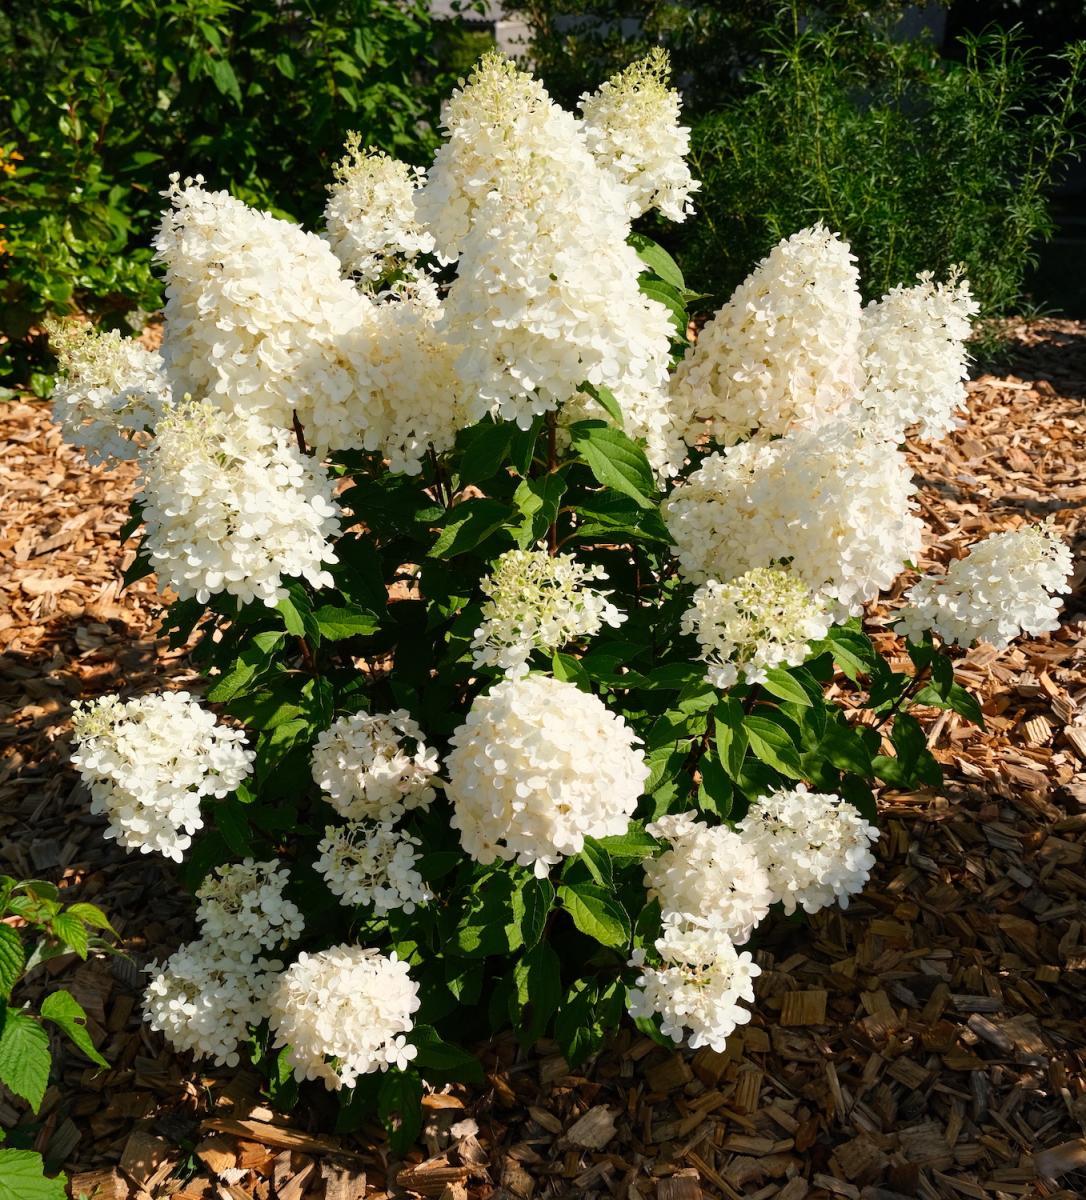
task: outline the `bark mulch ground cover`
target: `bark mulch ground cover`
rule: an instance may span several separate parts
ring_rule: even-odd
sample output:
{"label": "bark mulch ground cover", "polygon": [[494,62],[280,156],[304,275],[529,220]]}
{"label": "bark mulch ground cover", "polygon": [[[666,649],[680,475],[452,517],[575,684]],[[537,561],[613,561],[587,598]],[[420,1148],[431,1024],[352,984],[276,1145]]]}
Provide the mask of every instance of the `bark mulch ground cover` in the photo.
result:
{"label": "bark mulch ground cover", "polygon": [[[62,444],[43,404],[15,403],[0,407],[6,449],[0,462],[0,490],[8,522],[0,560],[0,870],[50,879],[104,905],[120,930],[128,958],[48,963],[90,1013],[92,1036],[113,1067],[99,1072],[72,1050],[61,1050],[34,1144],[74,1174],[73,1196],[110,1200],[368,1200],[408,1194],[462,1200],[614,1196],[631,1200],[827,1200],[1077,1198],[1086,1192],[1086,619],[1073,598],[1060,631],[995,654],[983,646],[964,655],[958,677],[982,697],[988,728],[982,732],[949,713],[923,714],[930,744],[946,769],[943,788],[884,800],[878,871],[850,909],[778,926],[757,951],[763,969],[754,1019],[721,1054],[673,1052],[628,1033],[575,1073],[546,1042],[525,1051],[508,1041],[484,1049],[489,1086],[428,1097],[423,1143],[405,1162],[392,1160],[377,1129],[336,1137],[319,1100],[287,1117],[261,1103],[258,1077],[246,1068],[205,1073],[173,1055],[139,1020],[140,967],[190,935],[188,904],[162,860],[119,854],[86,809],[86,795],[66,763],[69,702],[76,696],[195,683],[182,653],[169,653],[153,632],[162,607],[146,579],[121,593],[116,533],[126,519],[133,473],[94,470]],[[1086,325],[1045,320],[1016,328],[1015,359],[1008,372],[971,383],[969,423],[939,448],[913,454],[930,536],[925,562],[945,561],[991,530],[1051,515],[1081,551],[1086,534]],[[870,612],[870,627],[899,661],[908,662],[891,631],[892,597]],[[0,1126],[19,1122],[17,1107],[0,1095]]]}

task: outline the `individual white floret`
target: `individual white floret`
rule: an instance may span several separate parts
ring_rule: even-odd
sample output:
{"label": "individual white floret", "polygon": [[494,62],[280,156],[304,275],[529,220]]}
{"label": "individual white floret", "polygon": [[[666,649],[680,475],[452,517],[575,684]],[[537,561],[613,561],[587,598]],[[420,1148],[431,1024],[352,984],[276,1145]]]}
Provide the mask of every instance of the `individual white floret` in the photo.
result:
{"label": "individual white floret", "polygon": [[861,307],[858,272],[848,244],[820,224],[780,241],[700,332],[696,344],[676,370],[672,386],[676,415],[691,446],[707,437],[725,446],[756,433],[765,438],[783,434],[798,426],[816,425],[851,406],[861,382],[858,359]]}
{"label": "individual white floret", "polygon": [[647,859],[643,865],[648,896],[659,900],[664,924],[709,928],[738,945],[747,941],[755,926],[767,915],[773,899],[767,873],[747,844],[734,832],[722,826],[711,827],[690,813],[662,817],[646,827],[646,832],[670,842],[670,847],[654,859]]}
{"label": "individual white floret", "polygon": [[728,689],[741,679],[750,684],[763,682],[769,668],[801,665],[810,655],[810,643],[826,636],[832,622],[824,596],[817,595],[797,576],[784,569],[758,567],[727,583],[709,579],[695,590],[691,607],[682,618],[682,633],[695,633],[708,669],[705,676],[714,687]]}
{"label": "individual white floret", "polygon": [[416,868],[420,840],[385,823],[353,822],[345,826],[328,826],[318,848],[320,856],[314,868],[325,878],[331,891],[347,906],[372,905],[377,914],[399,909],[408,914],[414,912],[417,905],[429,902],[433,895]]}
{"label": "individual white floret", "polygon": [[171,394],[160,355],[116,331],[100,332],[87,322],[75,319],[47,319],[44,325],[61,371],[53,392],[53,412],[66,442],[81,448],[92,465],[134,459],[170,401]]}
{"label": "individual white floret", "polygon": [[424,732],[406,710],[399,709],[387,714],[354,713],[338,719],[330,728],[321,732],[313,748],[311,766],[313,778],[338,814],[347,819],[391,823],[406,811],[429,806],[434,798],[433,778],[441,766],[436,752],[425,744]]}
{"label": "individual white floret", "polygon": [[105,836],[130,850],[155,851],[179,862],[191,842],[191,835],[203,825],[199,802],[205,797],[223,798],[237,788],[249,773],[255,754],[244,746],[244,733],[222,725],[185,692],[166,692],[123,701],[114,694],[73,705],[73,739],[76,747],[71,760],[90,789],[93,813],[106,813],[110,822]]}
{"label": "individual white floret", "polygon": [[669,926],[654,945],[662,961],[659,966],[647,965],[643,951],[636,950],[629,964],[641,973],[627,997],[628,1012],[635,1018],[651,1018],[659,1014],[661,1032],[677,1043],[685,1042],[693,1050],[705,1046],[721,1054],[728,1039],[738,1026],[749,1022],[751,1014],[739,1001],[754,1001],[753,979],[762,973],[749,952],[738,952],[732,943],[717,930],[695,927]]}
{"label": "individual white floret", "polygon": [[475,666],[497,666],[513,674],[525,674],[528,669],[528,661],[533,650],[548,652],[597,633],[605,625],[617,628],[626,618],[608,599],[609,594],[589,585],[593,582],[608,579],[602,567],[579,563],[571,554],[549,555],[546,550],[508,550],[497,559],[492,572],[479,585],[487,598],[482,607],[482,622],[475,632],[472,644]]}
{"label": "individual white floret", "polygon": [[936,441],[962,425],[958,413],[967,398],[963,381],[967,376],[970,356],[965,346],[980,306],[973,298],[967,281],[956,271],[946,283],[935,283],[930,272],[924,272],[916,285],[896,287],[878,301],[872,301],[863,309],[860,339],[865,379],[861,403],[872,426],[890,440],[900,443],[908,432],[923,440]]}
{"label": "individual white floret", "polygon": [[685,160],[690,148],[690,129],[680,124],[681,97],[670,85],[670,66],[666,51],[656,48],[608,80],[594,94],[584,93],[579,103],[589,148],[599,163],[628,190],[630,217],[636,217],[655,207],[671,221],[681,222],[695,210],[690,195],[699,188]]}
{"label": "individual white floret", "polygon": [[284,898],[284,890],[289,882],[289,872],[275,860],[259,863],[247,857],[243,862],[217,867],[205,879],[195,894],[200,903],[196,915],[205,939],[213,943],[224,953],[242,963],[250,962],[261,949],[277,949],[298,938],[304,929],[304,918],[296,905]]}
{"label": "individual white floret", "polygon": [[434,246],[434,237],[419,224],[415,208],[415,194],[425,177],[425,172],[393,158],[378,149],[362,149],[359,134],[348,134],[345,157],[333,167],[335,180],[329,187],[329,198],[325,207],[326,239],[348,274],[365,284],[374,285],[394,271],[402,269],[419,255],[431,252]]}
{"label": "individual white floret", "polygon": [[1068,578],[1074,569],[1071,552],[1050,523],[991,534],[972,547],[966,557],[952,561],[943,576],[924,576],[906,592],[906,606],[900,611],[896,631],[918,642],[926,631],[934,632],[945,642],[967,646],[982,640],[1001,650],[1022,633],[1036,635],[1057,630],[1062,601],[1057,597],[1072,590]]}
{"label": "individual white floret", "polygon": [[316,462],[296,449],[293,434],[264,425],[254,418],[232,415],[206,402],[186,402],[165,414],[143,459],[143,481],[139,496],[146,533],[144,542],[161,587],[169,586],[181,597],[206,603],[211,595],[225,591],[245,603],[258,599],[271,607],[287,596],[285,578],[302,578],[318,589],[334,583],[325,566],[337,561],[328,540],[339,532],[338,508],[332,498],[332,485]]}
{"label": "individual white floret", "polygon": [[851,421],[840,420],[818,429],[797,430],[770,444],[750,442],[707,456],[702,465],[665,500],[661,510],[673,539],[682,574],[693,583],[735,579],[755,567],[784,565],[810,588],[835,602],[840,612],[852,613],[890,584],[920,549],[922,528],[911,501],[915,488],[906,457],[894,446],[868,434]]}
{"label": "individual white floret", "polygon": [[484,865],[499,859],[531,867],[542,877],[564,856],[581,852],[586,836],[603,837],[625,832],[649,773],[635,733],[596,696],[548,676],[530,675],[505,680],[474,701],[465,722],[451,735],[452,750],[447,759],[447,793],[453,808],[451,826],[459,830],[464,851]]}
{"label": "individual white floret", "polygon": [[774,900],[782,901],[786,913],[793,913],[799,906],[811,914],[837,901],[847,908],[849,897],[861,891],[876,861],[870,849],[880,832],[867,822],[853,806],[834,794],[813,793],[798,785],[795,789],[775,791],[759,799],[738,824],[740,834],[767,870]]}
{"label": "individual white floret", "polygon": [[418,1051],[405,1037],[413,1028],[412,1014],[419,1008],[418,985],[410,977],[407,965],[393,953],[388,958],[375,949],[343,944],[315,954],[304,953],[278,977],[269,999],[270,1023],[277,1047],[287,1047],[286,1056],[298,1080],[321,1079],[330,1090],[353,1087],[359,1076],[395,1066],[405,1070]]}

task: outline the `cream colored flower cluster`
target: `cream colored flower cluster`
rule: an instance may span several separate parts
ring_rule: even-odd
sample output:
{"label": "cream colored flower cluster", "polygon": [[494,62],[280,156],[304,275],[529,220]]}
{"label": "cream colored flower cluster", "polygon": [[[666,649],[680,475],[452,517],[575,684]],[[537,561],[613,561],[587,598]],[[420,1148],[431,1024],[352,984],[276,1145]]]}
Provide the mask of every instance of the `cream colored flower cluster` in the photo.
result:
{"label": "cream colored flower cluster", "polygon": [[597,161],[627,190],[629,215],[634,218],[654,208],[671,221],[681,222],[694,211],[690,195],[701,186],[692,177],[685,159],[689,151],[690,129],[680,124],[680,95],[669,86],[670,68],[666,51],[656,48],[605,82],[595,93],[582,95],[579,103],[588,146]]}
{"label": "cream colored flower cluster", "polygon": [[245,602],[259,600],[272,607],[287,595],[284,578],[302,578],[318,589],[334,583],[326,567],[337,560],[327,540],[339,530],[331,483],[319,466],[295,447],[292,433],[272,428],[251,417],[230,414],[209,403],[189,401],[169,411],[156,428],[156,436],[145,454],[140,495],[146,547],[161,587],[171,586],[181,598],[195,597],[203,604],[214,594],[226,592]]}
{"label": "cream colored flower cluster", "polygon": [[783,665],[800,666],[810,654],[810,643],[826,636],[832,622],[824,598],[814,593],[798,576],[780,568],[756,567],[728,583],[708,580],[695,590],[691,608],[682,616],[682,633],[695,633],[708,667],[706,678],[715,688],[728,689],[741,678],[749,684],[764,682],[767,670]]}
{"label": "cream colored flower cluster", "polygon": [[421,844],[418,838],[397,829],[390,823],[355,821],[341,827],[328,826],[318,847],[319,857],[314,869],[327,881],[330,890],[346,906],[372,905],[377,914],[399,909],[410,915],[419,904],[424,904],[435,898],[418,871],[416,850]]}
{"label": "cream colored flower cluster", "polygon": [[579,639],[593,636],[605,625],[617,628],[626,618],[608,599],[608,594],[588,585],[608,579],[603,568],[580,563],[570,554],[549,555],[546,550],[509,550],[498,558],[491,574],[479,584],[486,598],[482,608],[482,624],[476,629],[472,643],[475,667],[496,666],[512,674],[526,674],[532,651],[553,651]]}
{"label": "cream colored flower cluster", "polygon": [[302,914],[295,904],[284,898],[284,891],[289,881],[289,873],[275,860],[260,862],[247,858],[240,863],[216,867],[205,879],[195,894],[199,903],[196,914],[205,938],[224,953],[241,963],[250,962],[258,951],[279,949],[299,936],[305,926]]}
{"label": "cream colored flower cluster", "polygon": [[889,585],[920,548],[922,524],[913,510],[914,485],[906,457],[898,449],[843,419],[817,429],[799,429],[772,443],[748,442],[708,456],[691,476],[673,490],[661,506],[684,577],[695,583],[735,580],[753,568],[784,565],[814,592],[824,595],[844,612],[853,612]]}
{"label": "cream colored flower cluster", "polygon": [[419,1008],[418,985],[410,977],[407,964],[399,960],[394,952],[387,957],[374,949],[343,944],[314,954],[303,953],[278,978],[268,1000],[270,1025],[277,1047],[286,1047],[286,1056],[298,1080],[321,1079],[330,1090],[353,1087],[361,1075],[395,1066],[405,1070],[418,1052],[405,1038],[413,1027],[412,1014]]}
{"label": "cream colored flower cluster", "polygon": [[1062,601],[1057,597],[1072,590],[1068,581],[1073,568],[1071,552],[1050,523],[990,534],[971,548],[966,557],[952,561],[943,576],[923,576],[906,594],[906,605],[900,612],[896,631],[916,641],[927,631],[935,632],[944,642],[967,646],[981,640],[1001,650],[1021,633],[1035,635],[1056,630]]}
{"label": "cream colored flower cluster", "polygon": [[625,832],[649,772],[634,732],[597,697],[549,676],[529,675],[506,679],[475,699],[464,723],[453,733],[447,763],[447,793],[453,808],[451,826],[459,831],[463,849],[483,865],[499,859],[532,867],[541,878],[564,856],[581,852],[586,835],[598,838]]}
{"label": "cream colored flower cluster", "polygon": [[199,806],[203,797],[223,798],[239,786],[249,773],[255,755],[245,747],[243,732],[219,724],[213,715],[185,692],[164,692],[123,701],[116,694],[73,705],[73,762],[91,791],[91,812],[106,814],[110,822],[105,837],[116,839],[119,845],[146,853],[154,851],[180,862],[194,832],[204,825]]}
{"label": "cream colored flower cluster", "polygon": [[53,412],[66,442],[81,448],[92,465],[134,459],[172,398],[160,355],[143,347],[139,342],[116,331],[100,332],[87,322],[75,319],[47,319],[45,326],[51,346],[58,359],[60,375],[53,393]]}

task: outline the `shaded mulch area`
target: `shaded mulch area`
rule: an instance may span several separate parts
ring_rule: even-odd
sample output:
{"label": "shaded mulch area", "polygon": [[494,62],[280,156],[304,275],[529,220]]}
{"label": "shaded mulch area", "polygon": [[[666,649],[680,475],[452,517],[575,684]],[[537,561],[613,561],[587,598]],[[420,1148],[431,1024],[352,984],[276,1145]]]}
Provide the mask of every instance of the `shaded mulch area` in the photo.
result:
{"label": "shaded mulch area", "polygon": [[[986,731],[936,710],[920,714],[947,779],[942,789],[884,799],[878,869],[869,887],[849,908],[775,926],[756,951],[763,970],[753,1022],[731,1040],[726,1053],[668,1051],[628,1031],[590,1064],[571,1073],[553,1045],[500,1042],[484,1051],[489,1086],[428,1097],[423,1142],[406,1163],[391,1160],[378,1130],[332,1138],[329,1109],[303,1107],[290,1118],[262,1106],[257,1075],[245,1069],[200,1074],[139,1022],[140,966],[190,935],[189,905],[162,860],[119,854],[86,811],[86,795],[66,764],[67,706],[74,696],[192,684],[196,676],[154,636],[162,605],[146,580],[120,593],[117,531],[126,519],[133,473],[95,470],[62,444],[42,404],[0,407],[6,449],[0,463],[2,502],[12,521],[2,541],[0,628],[0,870],[52,879],[106,906],[132,959],[47,964],[88,1008],[92,1035],[114,1067],[102,1073],[65,1048],[35,1144],[78,1175],[74,1191],[103,1200],[349,1200],[415,1193],[450,1200],[546,1197],[787,1200],[1024,1197],[1069,1200],[1086,1195],[1086,985],[1086,623],[1074,597],[1061,630],[996,654],[981,646],[962,657],[958,677],[983,699]],[[991,530],[1052,516],[1080,553],[1086,532],[1086,326],[1064,320],[1019,325],[1011,367],[971,383],[969,423],[936,449],[913,452],[929,536],[924,562],[945,561]],[[908,661],[889,627],[894,596],[870,612],[869,628],[903,670]],[[0,1098],[0,1125],[15,1125],[20,1111]]]}

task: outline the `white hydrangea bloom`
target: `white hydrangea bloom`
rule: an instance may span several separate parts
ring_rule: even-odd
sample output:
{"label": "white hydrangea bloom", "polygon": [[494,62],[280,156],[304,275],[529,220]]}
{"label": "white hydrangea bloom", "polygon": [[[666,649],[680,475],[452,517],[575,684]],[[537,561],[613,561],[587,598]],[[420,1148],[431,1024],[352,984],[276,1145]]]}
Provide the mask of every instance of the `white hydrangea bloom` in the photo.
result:
{"label": "white hydrangea bloom", "polygon": [[87,322],[75,319],[47,319],[44,325],[61,371],[53,392],[53,412],[66,442],[82,449],[91,464],[108,463],[136,458],[147,432],[154,429],[171,396],[160,355],[143,347],[136,339],[121,336],[118,331],[100,332]]}
{"label": "white hydrangea bloom", "polygon": [[413,1029],[412,1014],[419,1008],[418,985],[410,977],[407,965],[393,953],[388,958],[375,949],[343,944],[315,954],[304,953],[278,977],[269,999],[270,1023],[277,1047],[287,1046],[287,1057],[298,1080],[321,1079],[330,1090],[353,1087],[359,1076],[394,1066],[405,1069],[418,1052],[404,1037]]}
{"label": "white hydrangea bloom", "polygon": [[861,891],[876,861],[869,847],[879,838],[879,831],[868,823],[853,806],[834,794],[811,793],[801,785],[793,789],[776,791],[758,799],[738,825],[739,832],[767,870],[774,900],[780,900],[789,915],[799,906],[811,914],[837,901],[846,908],[850,896]]}
{"label": "white hydrangea bloom", "polygon": [[670,842],[670,847],[654,859],[644,861],[644,875],[649,898],[658,897],[664,924],[710,928],[736,944],[747,942],[755,926],[768,914],[773,898],[766,870],[740,835],[722,826],[711,827],[691,813],[664,816],[646,827],[647,833]]}
{"label": "white hydrangea bloom", "polygon": [[440,765],[437,753],[426,745],[423,730],[405,709],[385,714],[354,713],[341,718],[319,734],[312,753],[311,766],[313,778],[337,813],[348,820],[394,821],[406,811],[429,806],[436,795],[432,784]]}
{"label": "white hydrangea bloom", "polygon": [[461,843],[467,854],[484,864],[500,859],[532,867],[540,877],[563,856],[581,852],[585,836],[602,837],[625,832],[649,772],[634,732],[596,696],[548,676],[530,675],[505,680],[474,701],[466,720],[449,739],[453,748],[447,759],[447,793],[454,809],[450,824],[460,831]]}
{"label": "white hydrangea bloom", "polygon": [[582,95],[580,103],[588,146],[599,163],[627,188],[630,217],[636,217],[655,207],[671,221],[681,222],[695,210],[689,196],[701,186],[693,180],[685,159],[690,147],[690,129],[679,124],[681,102],[678,92],[669,86],[670,66],[666,51],[656,48],[604,83],[595,93]]}
{"label": "white hydrangea bloom", "polygon": [[284,897],[284,890],[289,882],[289,872],[275,860],[258,863],[247,857],[243,862],[217,867],[204,880],[195,894],[199,902],[196,915],[205,938],[214,943],[221,952],[241,963],[251,962],[260,949],[276,949],[300,936],[304,928],[304,919],[298,907]]}
{"label": "white hydrangea bloom", "polygon": [[91,790],[93,813],[105,813],[110,820],[106,835],[128,849],[160,853],[179,862],[191,842],[191,834],[203,826],[199,802],[208,795],[221,799],[237,788],[249,773],[255,755],[244,746],[244,733],[222,725],[185,692],[166,692],[123,701],[114,694],[73,705],[73,738],[76,748],[71,760]]}
{"label": "white hydrangea bloom", "polygon": [[372,905],[378,914],[401,908],[408,915],[420,904],[428,903],[434,897],[416,868],[418,839],[385,823],[353,822],[344,827],[328,826],[318,849],[320,855],[315,868],[325,879],[331,891],[347,906]]}
{"label": "white hydrangea bloom", "polygon": [[253,418],[236,417],[208,403],[188,401],[165,414],[144,457],[144,476],[140,495],[146,543],[160,586],[171,586],[181,598],[196,597],[201,604],[223,590],[245,602],[257,599],[272,607],[287,595],[282,579],[298,576],[318,588],[333,585],[325,566],[337,560],[327,540],[339,531],[331,484],[314,460],[300,453],[290,432],[272,429]]}
{"label": "white hydrangea bloom", "polygon": [[415,209],[415,194],[425,177],[425,172],[393,158],[378,149],[362,149],[359,134],[350,133],[347,140],[345,156],[334,167],[334,181],[329,187],[329,198],[324,211],[327,241],[348,274],[365,284],[375,284],[394,270],[403,268],[418,256],[433,251],[434,239],[419,223]]}
{"label": "white hydrangea bloom", "polygon": [[691,607],[682,618],[682,633],[694,633],[702,650],[701,658],[708,664],[706,678],[715,688],[728,689],[741,678],[750,684],[762,682],[771,667],[801,665],[810,655],[810,643],[824,637],[832,624],[825,598],[814,593],[802,580],[787,570],[769,567],[758,567],[727,583],[710,579],[696,589]]}
{"label": "white hydrangea bloom", "polygon": [[860,340],[866,381],[860,402],[872,426],[891,441],[900,442],[908,431],[925,440],[936,441],[961,425],[957,412],[965,403],[969,356],[966,346],[979,305],[973,298],[967,281],[956,271],[945,284],[934,282],[930,272],[920,274],[917,285],[896,287],[878,301],[871,302],[863,309]]}
{"label": "white hydrangea bloom", "polygon": [[926,631],[934,631],[946,644],[956,643],[966,646],[982,640],[1001,650],[1021,633],[1036,635],[1058,629],[1062,601],[1057,597],[1072,590],[1068,578],[1074,569],[1071,552],[1050,523],[992,534],[973,546],[966,557],[952,561],[943,576],[923,576],[907,593],[895,630],[918,642]]}
{"label": "white hydrangea bloom", "polygon": [[798,425],[815,425],[852,405],[860,382],[858,355],[862,308],[858,273],[848,244],[820,224],[783,239],[759,264],[706,326],[674,375],[672,389],[679,421],[691,446],[706,436],[726,446],[757,432],[762,438],[784,434]]}
{"label": "white hydrangea bloom", "polygon": [[753,979],[762,973],[749,952],[738,952],[732,943],[717,930],[695,927],[669,926],[654,945],[663,962],[660,966],[646,965],[644,951],[636,950],[629,964],[639,970],[636,986],[628,991],[627,1009],[634,1018],[661,1017],[661,1032],[677,1043],[683,1042],[695,1049],[706,1046],[719,1053],[724,1051],[727,1040],[738,1026],[749,1022],[751,1013],[739,1001],[754,1001]]}
{"label": "white hydrangea bloom", "polygon": [[617,628],[626,618],[608,599],[609,594],[588,586],[594,581],[604,581],[608,577],[602,567],[579,563],[571,554],[549,555],[545,549],[507,551],[498,558],[491,574],[482,580],[480,586],[487,599],[482,606],[483,621],[475,632],[472,644],[475,666],[496,666],[515,674],[526,674],[532,650],[552,651],[581,638],[592,637],[605,625]]}
{"label": "white hydrangea bloom", "polygon": [[835,601],[840,612],[851,613],[892,583],[907,561],[918,555],[923,528],[911,499],[915,489],[907,459],[897,448],[868,434],[851,422],[842,420],[818,429],[797,430],[772,443],[749,442],[708,456],[697,470],[665,500],[661,510],[674,541],[682,575],[692,582],[735,579],[755,567],[787,563],[789,570],[812,589]]}
{"label": "white hydrangea bloom", "polygon": [[249,1027],[260,1023],[267,1015],[267,997],[282,968],[281,961],[260,959],[243,963],[227,954],[212,942],[202,938],[179,948],[163,963],[154,962],[146,969],[151,978],[143,997],[144,1019],[179,1052],[192,1051],[197,1057],[210,1059],[217,1065],[236,1067],[241,1059],[237,1047],[247,1039]]}

